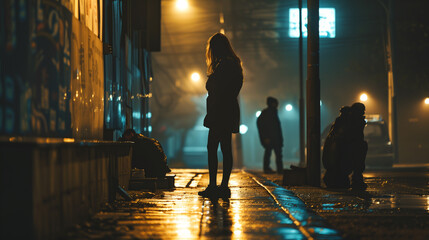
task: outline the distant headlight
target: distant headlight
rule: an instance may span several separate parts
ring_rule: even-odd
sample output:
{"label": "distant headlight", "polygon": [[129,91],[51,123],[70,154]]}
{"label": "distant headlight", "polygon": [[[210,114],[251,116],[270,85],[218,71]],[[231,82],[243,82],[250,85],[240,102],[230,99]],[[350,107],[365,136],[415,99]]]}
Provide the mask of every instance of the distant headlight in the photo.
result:
{"label": "distant headlight", "polygon": [[390,141],[385,144],[389,146],[392,145],[391,141]]}

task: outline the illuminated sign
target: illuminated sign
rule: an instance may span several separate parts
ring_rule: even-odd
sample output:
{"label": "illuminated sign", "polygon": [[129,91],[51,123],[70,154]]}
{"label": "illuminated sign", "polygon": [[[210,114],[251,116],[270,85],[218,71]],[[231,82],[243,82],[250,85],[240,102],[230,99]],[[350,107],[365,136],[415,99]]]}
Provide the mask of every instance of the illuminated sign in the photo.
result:
{"label": "illuminated sign", "polygon": [[[335,8],[319,8],[319,34],[320,38],[335,38],[336,34],[335,29]],[[299,38],[299,8],[289,8],[289,37],[294,38]],[[302,29],[303,33],[303,37],[307,37],[308,33],[307,32],[307,23],[308,21],[307,8],[302,8],[302,21],[303,25]]]}

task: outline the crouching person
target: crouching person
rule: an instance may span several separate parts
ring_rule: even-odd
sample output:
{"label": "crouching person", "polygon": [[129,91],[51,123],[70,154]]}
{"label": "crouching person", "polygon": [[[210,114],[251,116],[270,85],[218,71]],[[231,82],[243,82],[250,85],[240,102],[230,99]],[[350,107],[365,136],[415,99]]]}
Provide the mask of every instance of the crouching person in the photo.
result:
{"label": "crouching person", "polygon": [[172,172],[167,165],[167,158],[160,143],[155,139],[147,137],[141,134],[137,134],[133,129],[127,129],[119,140],[120,141],[130,141],[134,142],[132,154],[132,168],[145,169],[145,177],[165,177],[166,173]]}
{"label": "crouching person", "polygon": [[365,117],[365,105],[361,103],[354,103],[351,107],[350,130],[349,151],[351,163],[352,171],[353,171],[352,178],[352,182],[351,186],[353,190],[366,190],[367,186],[363,179],[363,173],[365,169],[365,161],[368,149],[368,145],[364,138],[364,129],[366,124]]}
{"label": "crouching person", "polygon": [[[365,169],[365,161],[368,148],[367,142],[364,139],[364,128],[366,124],[365,117],[365,106],[361,103],[355,103],[350,107],[342,107],[340,111],[340,115],[335,121],[325,141],[323,152],[322,161],[326,171],[323,180],[328,188],[348,188],[352,187],[353,190],[364,190],[368,187],[364,182],[363,177],[363,173]],[[352,174],[352,184],[350,184],[349,175]]]}
{"label": "crouching person", "polygon": [[326,170],[325,174],[323,177],[324,182],[328,188],[349,188],[350,186],[349,174],[352,172],[351,164],[348,158],[347,147],[348,149],[348,136],[349,120],[351,113],[351,108],[347,106],[341,108],[339,117],[337,117],[329,132],[324,144],[323,150],[322,161],[323,165]]}

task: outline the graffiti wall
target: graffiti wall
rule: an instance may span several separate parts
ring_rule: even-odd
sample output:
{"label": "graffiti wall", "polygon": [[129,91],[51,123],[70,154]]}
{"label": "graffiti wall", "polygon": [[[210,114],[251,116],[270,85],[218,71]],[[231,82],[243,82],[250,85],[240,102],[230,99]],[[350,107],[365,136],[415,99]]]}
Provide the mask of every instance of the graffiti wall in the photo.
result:
{"label": "graffiti wall", "polygon": [[[27,92],[20,99],[21,105],[31,100],[31,112],[27,116],[31,116],[31,128],[25,128],[25,130],[31,130],[38,135],[55,136],[70,136],[70,114],[68,101],[70,93],[70,49],[71,21],[72,17],[70,12],[65,8],[54,1],[36,1],[35,15],[33,19],[29,18],[29,23],[31,31],[30,41],[33,48],[29,53],[31,59],[29,73],[35,74],[25,78],[29,84],[28,85],[32,89],[26,89]],[[27,122],[26,116],[20,116],[22,122]]]}
{"label": "graffiti wall", "polygon": [[103,124],[103,57],[100,27],[98,8],[98,1],[68,0],[3,0],[1,8],[1,35],[0,42],[1,46],[0,59],[1,66],[0,73],[0,135],[11,135],[53,137],[75,137],[79,139],[101,139]]}
{"label": "graffiti wall", "polygon": [[[126,128],[133,128],[137,131],[149,136],[151,131],[150,123],[149,100],[151,96],[149,87],[152,76],[150,60],[150,52],[146,51],[141,29],[133,25],[131,12],[145,11],[146,7],[137,1],[125,0],[1,0],[0,8],[0,136],[72,137],[78,139],[103,139],[116,140]],[[143,7],[133,11],[136,6]]]}

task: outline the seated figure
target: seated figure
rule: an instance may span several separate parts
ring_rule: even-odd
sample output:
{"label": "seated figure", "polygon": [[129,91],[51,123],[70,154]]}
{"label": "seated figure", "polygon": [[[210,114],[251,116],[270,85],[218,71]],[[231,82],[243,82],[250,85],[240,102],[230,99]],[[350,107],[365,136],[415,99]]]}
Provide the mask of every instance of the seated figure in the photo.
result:
{"label": "seated figure", "polygon": [[172,172],[167,165],[167,158],[160,143],[155,139],[147,137],[141,134],[137,134],[133,129],[127,129],[119,140],[120,141],[130,141],[134,142],[132,154],[132,168],[145,169],[145,177],[164,177],[166,173]]}

